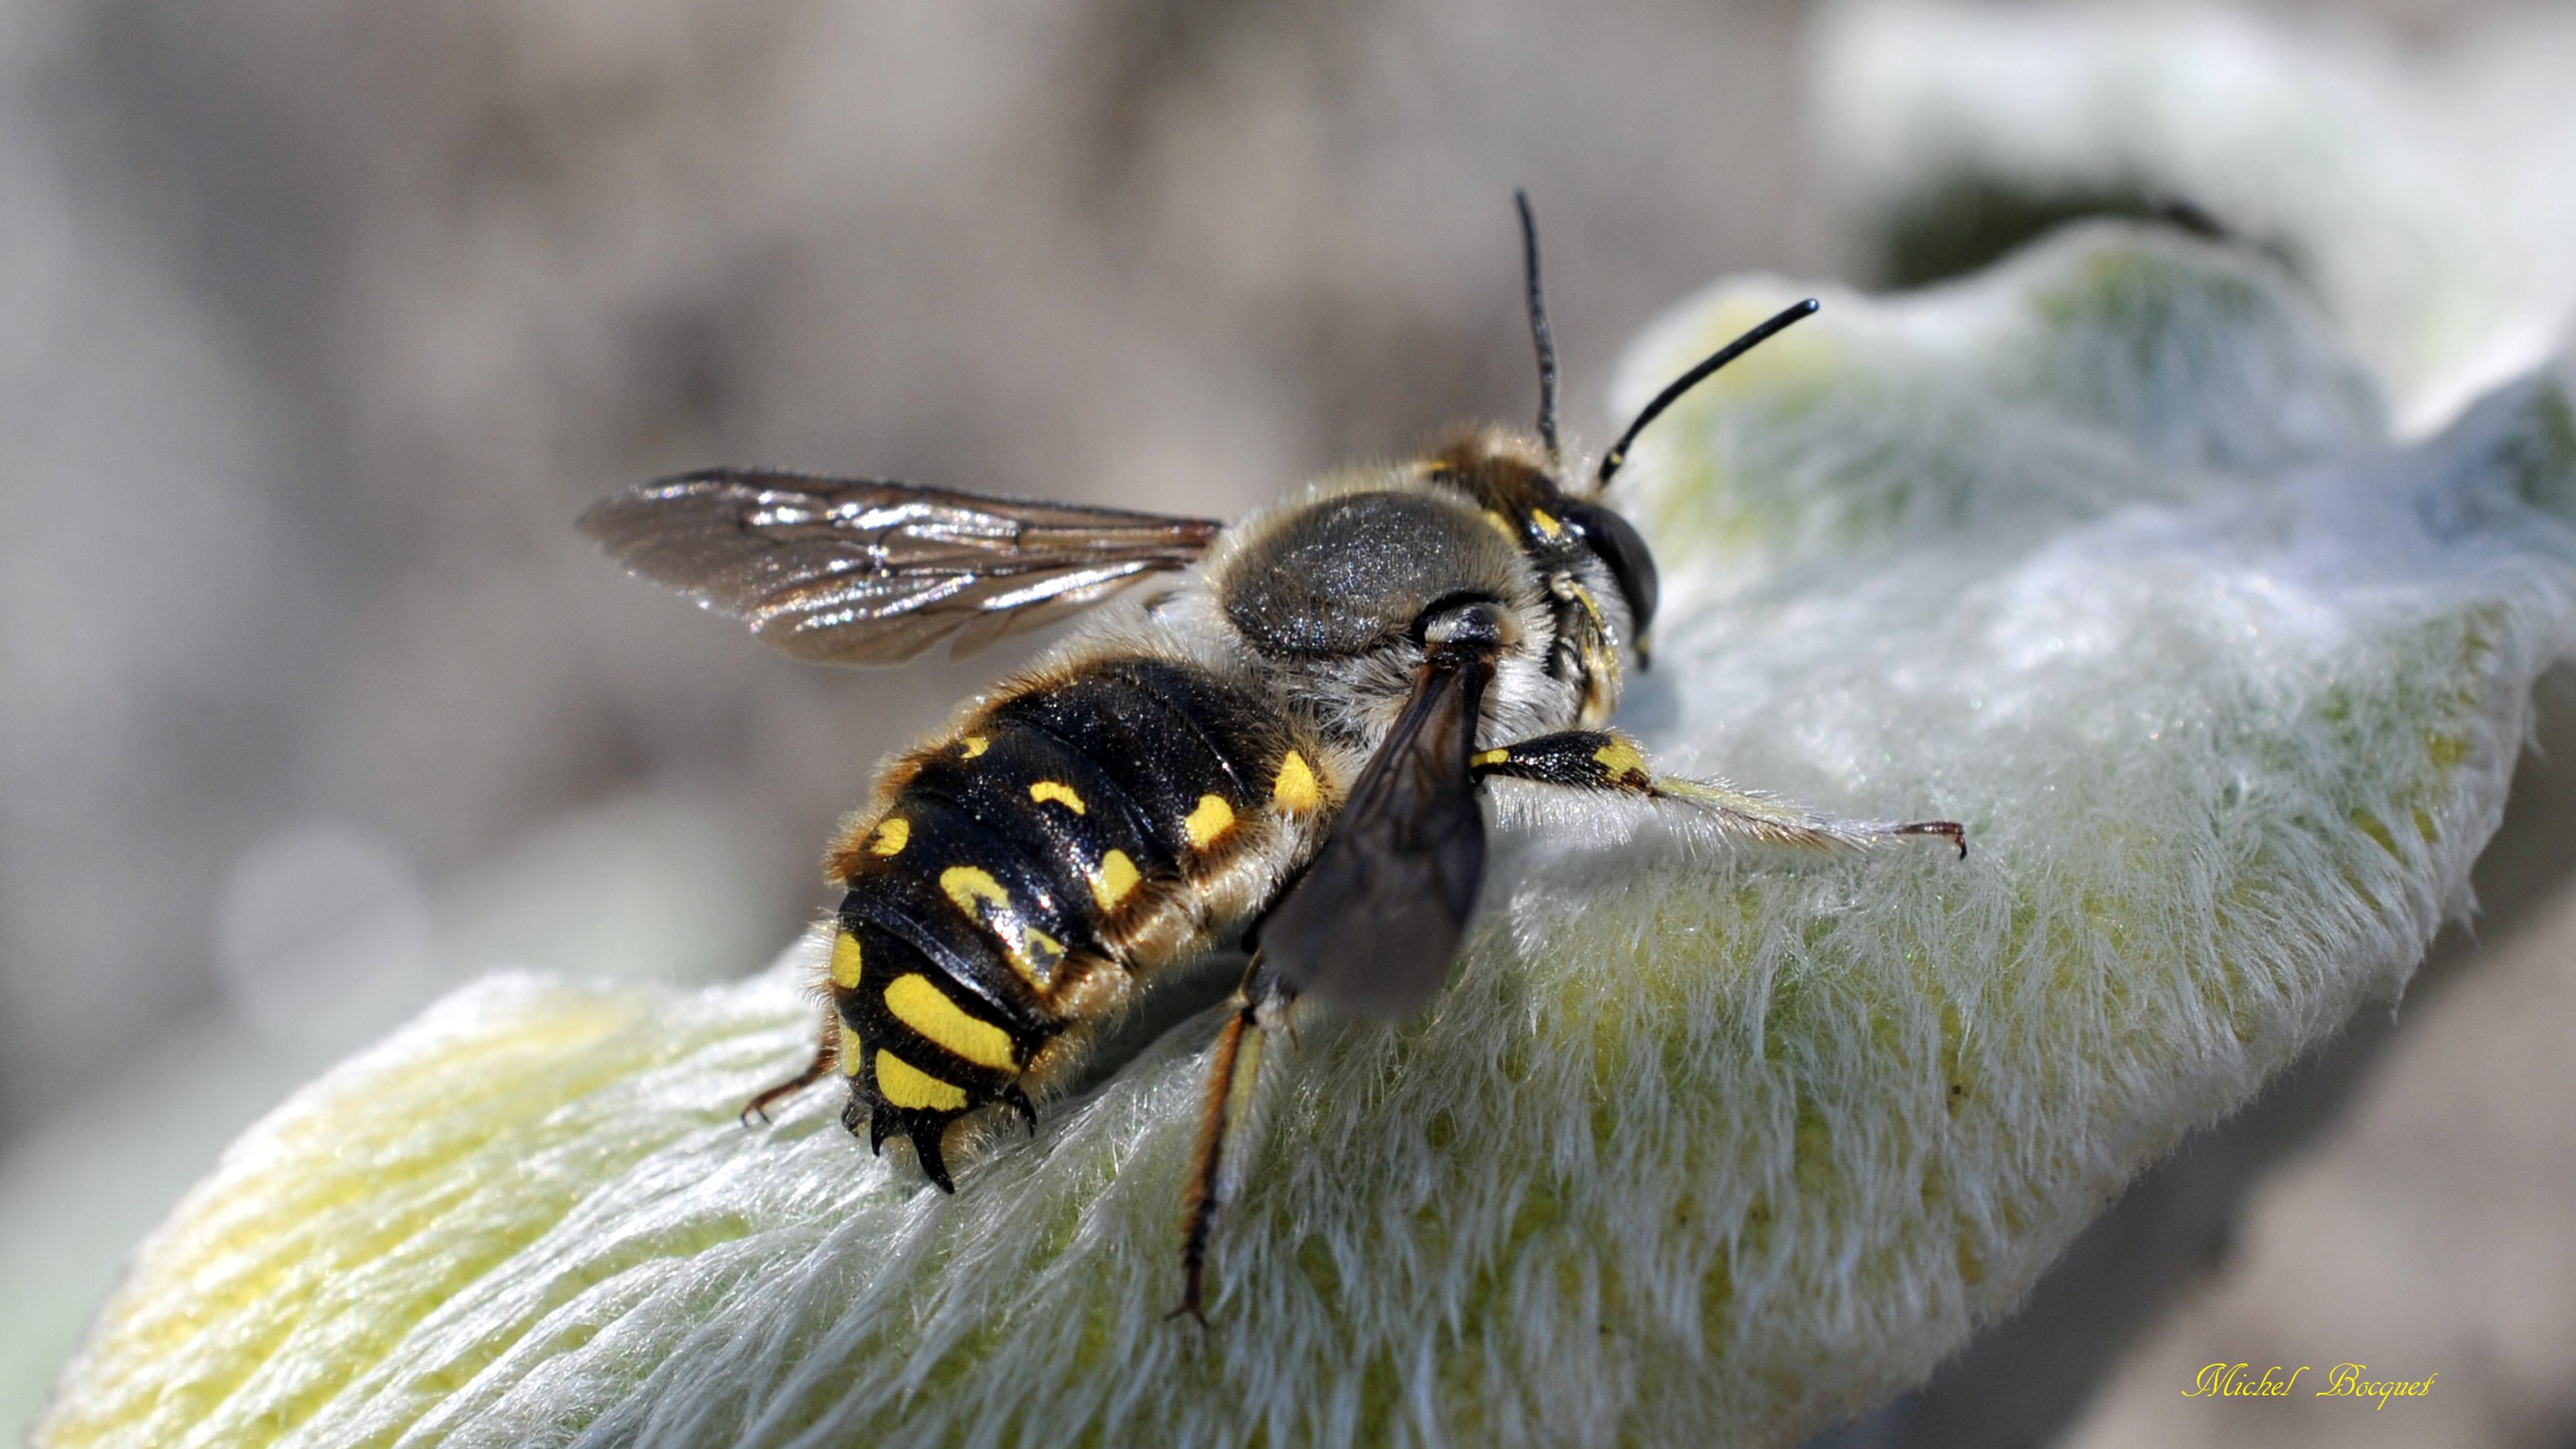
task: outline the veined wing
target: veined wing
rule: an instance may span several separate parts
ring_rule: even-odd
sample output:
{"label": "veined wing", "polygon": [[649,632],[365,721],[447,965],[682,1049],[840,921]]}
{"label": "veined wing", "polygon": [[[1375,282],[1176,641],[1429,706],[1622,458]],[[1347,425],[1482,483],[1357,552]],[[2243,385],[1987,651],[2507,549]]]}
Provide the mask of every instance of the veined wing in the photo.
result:
{"label": "veined wing", "polygon": [[686,591],[704,606],[741,618],[764,642],[802,660],[854,664],[900,663],[952,634],[959,653],[1087,606],[1150,573],[1186,567],[1197,560],[1224,526],[1220,522],[1057,503],[994,498],[885,481],[829,478],[759,470],[715,469],[629,487],[589,509],[579,525],[635,572]]}

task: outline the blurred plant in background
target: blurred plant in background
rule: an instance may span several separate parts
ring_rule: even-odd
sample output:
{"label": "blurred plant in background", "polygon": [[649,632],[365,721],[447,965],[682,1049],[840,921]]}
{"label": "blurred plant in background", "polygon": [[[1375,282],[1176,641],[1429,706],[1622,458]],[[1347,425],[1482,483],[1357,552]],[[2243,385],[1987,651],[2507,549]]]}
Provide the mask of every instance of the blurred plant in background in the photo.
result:
{"label": "blurred plant in background", "polygon": [[2387,32],[2363,26],[2287,26],[2218,6],[2001,7],[1928,0],[1858,0],[1829,11],[1816,33],[1816,83],[1809,102],[1834,210],[1872,271],[1897,284],[1957,273],[2070,215],[2186,215],[2272,253],[2310,286],[2388,387],[2409,432],[2444,422],[2480,392],[2529,368],[2563,344],[2576,285],[2576,111],[2566,80],[2576,53],[2576,13],[2535,7],[2464,26],[2437,49],[2400,46]]}
{"label": "blurred plant in background", "polygon": [[[0,307],[11,526],[0,549],[0,1281],[10,1284],[0,1421],[23,1419],[128,1246],[237,1128],[293,1084],[446,987],[501,962],[683,983],[738,974],[820,905],[808,855],[871,765],[1006,661],[929,670],[902,683],[801,673],[614,576],[565,522],[614,483],[724,457],[1228,514],[1346,456],[1400,452],[1446,418],[1527,411],[1505,196],[1528,183],[1545,217],[1579,424],[1614,351],[1645,317],[1714,274],[1753,266],[1920,280],[1969,265],[2068,210],[2189,203],[2290,262],[2423,426],[2558,334],[2568,285],[2566,39],[2548,17],[2395,4],[2341,18],[1968,11],[1397,6],[1375,11],[1211,5],[742,11],[701,5],[175,6],[104,0],[0,18]],[[2576,1284],[2530,1272],[2516,1329],[2489,1325],[2501,1383],[2546,1383]],[[2449,1101],[2547,1097],[2547,1053],[2509,1087],[2474,1076]],[[2475,1443],[2557,1432],[2543,1394]],[[2564,975],[2535,969],[2515,1015],[2544,1010]],[[2391,1285],[2397,1303],[2453,1302],[2440,1280]],[[2480,1173],[2395,1162],[2397,1183]],[[2576,1252],[2525,1214],[2546,1263]]]}

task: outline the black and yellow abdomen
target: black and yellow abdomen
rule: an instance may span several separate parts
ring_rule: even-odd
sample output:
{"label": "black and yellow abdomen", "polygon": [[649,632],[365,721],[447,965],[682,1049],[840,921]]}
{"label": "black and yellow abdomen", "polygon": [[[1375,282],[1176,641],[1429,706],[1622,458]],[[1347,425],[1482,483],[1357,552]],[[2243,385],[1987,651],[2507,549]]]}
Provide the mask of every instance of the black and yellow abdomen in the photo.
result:
{"label": "black and yellow abdomen", "polygon": [[879,1145],[889,1134],[909,1137],[932,1180],[950,1187],[939,1140],[950,1122],[997,1101],[1035,1117],[1022,1083],[1045,1078],[1085,1027],[1119,1008],[1136,982],[1200,949],[1264,900],[1319,840],[1328,792],[1316,749],[1302,748],[1274,702],[1195,665],[1159,658],[1104,657],[1002,692],[949,737],[897,764],[892,801],[838,844],[827,866],[849,888],[838,912],[829,986],[841,1028],[839,1063],[853,1094],[843,1120]]}

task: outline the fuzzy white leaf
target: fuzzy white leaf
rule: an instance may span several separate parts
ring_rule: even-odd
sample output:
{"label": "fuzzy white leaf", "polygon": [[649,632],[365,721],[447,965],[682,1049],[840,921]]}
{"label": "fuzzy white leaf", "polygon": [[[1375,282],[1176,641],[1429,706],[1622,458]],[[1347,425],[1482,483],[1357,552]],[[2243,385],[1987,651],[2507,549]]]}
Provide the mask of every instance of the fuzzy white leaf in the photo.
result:
{"label": "fuzzy white leaf", "polygon": [[[769,1131],[744,1131],[732,1109],[804,1053],[810,950],[741,985],[689,994],[511,976],[476,985],[299,1094],[241,1140],[141,1251],[36,1435],[39,1445],[1226,1443],[1572,1444],[1793,1441],[1910,1383],[2016,1295],[2125,1180],[2367,1002],[2394,999],[2497,819],[2536,673],[2576,648],[2576,411],[2556,374],[2512,384],[2426,445],[2390,448],[2369,386],[2268,272],[2227,252],[2119,229],[2088,229],[1951,290],[1882,302],[1848,297],[1723,375],[1647,435],[1630,501],[1662,553],[1671,603],[1630,720],[1671,767],[1719,773],[1852,815],[1965,818],[1971,859],[1929,845],[1822,856],[1720,846],[1682,819],[1501,791],[1496,866],[1469,950],[1439,1003],[1408,1023],[1320,1022],[1278,1054],[1268,1134],[1218,1242],[1210,1330],[1166,1321],[1207,1019],[1171,1032],[1084,1100],[1055,1105],[1036,1141],[997,1140],[946,1198],[850,1139],[818,1098]],[[1639,345],[1622,388],[1631,400],[1792,291],[1748,281],[1689,303]]]}

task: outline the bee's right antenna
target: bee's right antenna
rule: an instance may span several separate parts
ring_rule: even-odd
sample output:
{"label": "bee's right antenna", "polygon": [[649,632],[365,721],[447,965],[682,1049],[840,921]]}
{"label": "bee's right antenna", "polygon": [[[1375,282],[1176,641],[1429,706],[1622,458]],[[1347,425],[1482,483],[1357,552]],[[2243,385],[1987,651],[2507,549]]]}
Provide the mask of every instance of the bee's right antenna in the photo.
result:
{"label": "bee's right antenna", "polygon": [[1516,189],[1515,195],[1524,245],[1527,306],[1539,366],[1541,399],[1536,429],[1552,460],[1560,456],[1558,420],[1558,371],[1541,283],[1539,243],[1533,214],[1525,189]]}
{"label": "bee's right antenna", "polygon": [[1630,446],[1643,428],[1699,383],[1758,344],[1820,309],[1820,301],[1811,297],[1785,309],[1739,337],[1684,373],[1647,404],[1602,458],[1596,474],[1596,489],[1605,487],[1626,460]]}

